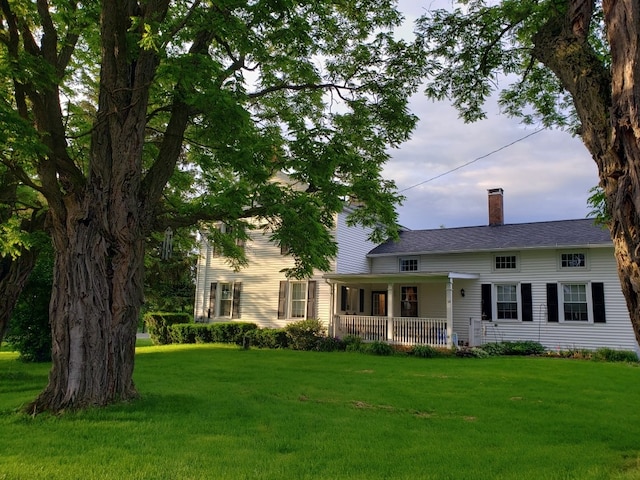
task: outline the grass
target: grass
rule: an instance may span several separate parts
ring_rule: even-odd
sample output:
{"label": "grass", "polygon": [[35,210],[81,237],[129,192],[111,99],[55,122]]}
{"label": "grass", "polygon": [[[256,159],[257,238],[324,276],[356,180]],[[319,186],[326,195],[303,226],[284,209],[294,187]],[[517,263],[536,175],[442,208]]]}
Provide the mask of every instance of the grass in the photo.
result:
{"label": "grass", "polygon": [[33,418],[16,412],[17,407],[33,398],[46,383],[48,365],[26,365],[17,361],[14,353],[0,352],[0,480],[19,479],[552,479],[640,479],[640,367],[627,364],[543,358],[491,358],[487,359],[380,357],[351,353],[322,353],[281,350],[245,350],[217,345],[138,347],[135,376],[141,399],[129,404],[56,416],[43,415]]}

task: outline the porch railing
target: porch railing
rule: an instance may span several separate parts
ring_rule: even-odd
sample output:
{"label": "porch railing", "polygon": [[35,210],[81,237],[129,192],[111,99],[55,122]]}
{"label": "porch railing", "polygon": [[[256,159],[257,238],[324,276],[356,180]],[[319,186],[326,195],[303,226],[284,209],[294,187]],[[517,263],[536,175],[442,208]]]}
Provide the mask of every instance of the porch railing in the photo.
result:
{"label": "porch railing", "polygon": [[439,318],[405,317],[396,317],[349,315],[336,315],[334,319],[336,330],[339,335],[356,335],[366,341],[383,341],[395,344],[410,345],[418,344],[439,347],[446,347],[450,344],[447,332],[447,319]]}

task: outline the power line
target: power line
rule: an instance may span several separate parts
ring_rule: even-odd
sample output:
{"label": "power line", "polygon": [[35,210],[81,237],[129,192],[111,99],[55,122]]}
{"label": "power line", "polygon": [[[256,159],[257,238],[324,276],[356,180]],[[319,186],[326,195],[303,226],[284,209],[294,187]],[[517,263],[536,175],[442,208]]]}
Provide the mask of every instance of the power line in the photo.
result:
{"label": "power line", "polygon": [[517,143],[526,139],[544,130],[544,128],[541,128],[533,132],[499,148],[488,153],[478,157],[470,161],[445,172],[435,176],[426,180],[410,186],[404,189],[399,191],[398,193],[402,193],[414,188],[442,177],[463,168],[480,160],[488,157]]}

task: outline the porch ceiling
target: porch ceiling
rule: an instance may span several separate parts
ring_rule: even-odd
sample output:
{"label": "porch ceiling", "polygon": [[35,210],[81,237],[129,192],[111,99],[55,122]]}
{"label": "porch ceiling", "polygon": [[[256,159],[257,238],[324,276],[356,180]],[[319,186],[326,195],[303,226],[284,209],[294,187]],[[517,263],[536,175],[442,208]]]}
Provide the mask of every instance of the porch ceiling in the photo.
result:
{"label": "porch ceiling", "polygon": [[449,279],[479,279],[479,274],[459,272],[405,272],[401,273],[372,274],[370,273],[362,274],[335,274],[331,273],[322,275],[329,283],[351,283],[355,282],[364,283],[376,283],[380,282],[387,283],[406,282],[409,280],[413,280],[417,282],[422,282],[445,281]]}

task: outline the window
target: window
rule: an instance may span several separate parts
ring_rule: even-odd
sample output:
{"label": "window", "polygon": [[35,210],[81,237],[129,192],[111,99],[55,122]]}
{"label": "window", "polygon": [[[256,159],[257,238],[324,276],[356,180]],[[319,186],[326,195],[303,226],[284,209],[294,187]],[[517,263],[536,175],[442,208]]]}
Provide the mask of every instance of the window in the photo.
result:
{"label": "window", "polygon": [[490,321],[497,320],[520,320],[524,322],[529,322],[533,320],[532,286],[529,282],[519,284],[481,284],[481,309],[482,319]]}
{"label": "window", "polygon": [[586,267],[586,254],[583,252],[572,252],[568,253],[562,253],[560,260],[561,268],[582,268]]}
{"label": "window", "polygon": [[359,288],[346,286],[342,286],[340,290],[340,309],[344,312],[354,314],[364,311],[364,290]]}
{"label": "window", "polygon": [[563,308],[565,321],[588,321],[588,314],[587,291],[585,284],[563,284],[562,288]]}
{"label": "window", "polygon": [[373,291],[372,294],[372,315],[377,316],[387,316],[387,291]]}
{"label": "window", "polygon": [[518,319],[518,302],[516,286],[514,283],[509,285],[496,285],[496,309],[497,319]]}
{"label": "window", "polygon": [[516,255],[496,255],[494,258],[494,266],[495,270],[517,269],[517,259]]}
{"label": "window", "polygon": [[417,286],[401,286],[401,317],[418,317],[418,309]]}
{"label": "window", "polygon": [[215,282],[210,284],[209,304],[207,316],[209,318],[221,317],[232,318],[240,318],[240,304],[241,282]]}
{"label": "window", "polygon": [[278,301],[278,318],[283,319],[295,319],[316,318],[316,281],[280,281]]}
{"label": "window", "polygon": [[582,283],[550,283],[546,285],[547,295],[547,322],[573,322],[606,323],[606,314],[604,284],[600,282]]}
{"label": "window", "polygon": [[412,257],[408,257],[406,258],[400,258],[399,262],[400,272],[411,272],[418,271],[418,258]]}

